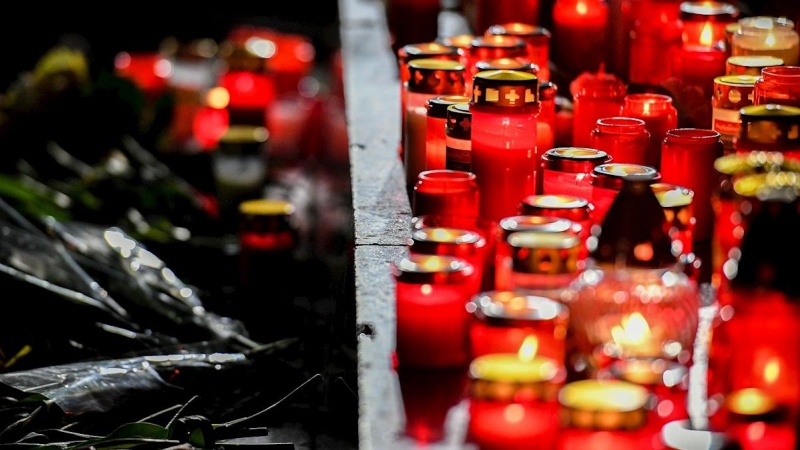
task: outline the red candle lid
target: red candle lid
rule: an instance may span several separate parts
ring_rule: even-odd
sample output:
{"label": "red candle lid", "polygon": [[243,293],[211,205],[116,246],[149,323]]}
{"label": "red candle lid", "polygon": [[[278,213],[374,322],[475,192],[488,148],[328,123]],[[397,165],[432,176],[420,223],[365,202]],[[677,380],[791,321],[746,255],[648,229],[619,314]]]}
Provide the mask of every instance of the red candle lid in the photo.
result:
{"label": "red candle lid", "polygon": [[554,321],[560,324],[566,323],[569,317],[569,310],[565,305],[545,297],[524,294],[518,291],[502,290],[496,290],[479,293],[471,299],[467,306],[467,310],[473,312],[477,319],[493,325],[520,327],[532,327],[542,322],[549,321]]}
{"label": "red candle lid", "polygon": [[392,273],[397,282],[416,284],[456,284],[465,282],[474,272],[474,267],[463,259],[451,256],[416,254],[411,254],[392,265]]}
{"label": "red candle lid", "polygon": [[414,253],[448,255],[462,257],[468,257],[477,254],[479,250],[485,246],[485,241],[481,235],[475,231],[463,229],[444,227],[430,227],[428,228],[423,228],[413,231],[409,247],[410,251]]}
{"label": "red candle lid", "polygon": [[612,158],[604,151],[590,148],[574,147],[561,147],[548,150],[542,157],[543,167],[547,170],[552,170],[571,173],[591,173],[596,166],[610,162]]}
{"label": "red candle lid", "polygon": [[566,195],[532,195],[523,199],[520,209],[522,214],[558,217],[570,220],[574,222],[579,223],[590,219],[593,207],[587,199]]}
{"label": "red candle lid", "polygon": [[591,182],[592,186],[608,189],[620,190],[624,179],[641,180],[648,181],[654,183],[660,180],[661,176],[653,167],[634,164],[617,163],[601,164],[593,169]]}

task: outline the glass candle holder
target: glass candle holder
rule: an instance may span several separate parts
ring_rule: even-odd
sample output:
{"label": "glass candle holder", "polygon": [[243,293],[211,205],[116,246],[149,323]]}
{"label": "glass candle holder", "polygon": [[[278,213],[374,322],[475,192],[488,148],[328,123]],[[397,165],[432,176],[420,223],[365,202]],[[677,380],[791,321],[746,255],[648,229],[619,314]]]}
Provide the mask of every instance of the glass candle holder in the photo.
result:
{"label": "glass candle holder", "polygon": [[524,231],[511,234],[506,241],[511,249],[509,285],[511,289],[551,298],[558,299],[562,291],[570,285],[584,266],[585,262],[581,257],[582,243],[577,235],[569,232],[557,233],[544,233],[533,231]]}
{"label": "glass candle holder", "polygon": [[[555,52],[552,56],[555,66],[561,71],[574,76],[586,71],[595,71],[605,64],[607,59],[607,49],[609,14],[608,4],[602,0],[557,0],[553,6],[552,13],[553,26],[552,30],[554,46],[564,49],[570,49],[570,51]],[[574,145],[584,145],[575,142]]]}
{"label": "glass candle holder", "polygon": [[474,294],[480,290],[483,276],[486,247],[486,239],[479,233],[473,230],[444,227],[428,227],[415,230],[411,233],[408,247],[411,254],[443,255],[457,257],[465,260],[472,266],[474,274],[473,279]]}
{"label": "glass candle holder", "polygon": [[577,233],[579,225],[568,220],[554,217],[520,215],[507,217],[500,221],[495,232],[492,265],[494,273],[494,281],[490,288],[497,290],[511,290],[512,249],[508,241],[509,236],[514,233],[525,231],[534,231],[542,233],[563,233],[568,232]]}
{"label": "glass candle holder", "polygon": [[572,145],[578,147],[591,147],[591,132],[596,126],[597,119],[618,116],[621,108],[624,104],[624,99],[627,94],[627,86],[618,78],[612,74],[606,73],[602,69],[596,73],[585,73],[571,83],[570,88],[573,99],[573,134]]}
{"label": "glass candle holder", "polygon": [[693,252],[693,232],[696,220],[694,216],[692,204],[694,193],[689,189],[669,183],[655,183],[650,185],[665,213],[664,229],[672,240],[672,250],[674,255],[680,255],[685,258]]}
{"label": "glass candle holder", "polygon": [[463,33],[455,35],[451,36],[441,36],[437,38],[436,42],[446,46],[455,48],[459,53],[459,54],[470,46],[472,41],[474,40],[476,36],[470,33]]}
{"label": "glass candle holder", "polygon": [[407,189],[409,193],[417,181],[419,173],[426,170],[427,158],[427,109],[426,104],[429,100],[444,95],[462,95],[464,87],[464,66],[454,61],[430,59],[417,59],[408,63],[412,78],[406,83],[407,94],[406,99],[404,141],[404,161]]}
{"label": "glass candle holder", "polygon": [[644,120],[628,117],[609,117],[598,119],[595,127],[590,134],[590,147],[604,151],[612,157],[615,162],[620,163],[647,165],[651,158],[648,152],[650,141],[650,134],[645,127]]}
{"label": "glass candle holder", "polygon": [[518,38],[513,36],[501,35],[491,35],[487,36],[478,36],[473,39],[469,47],[461,51],[461,62],[467,69],[465,75],[467,83],[464,91],[468,93],[472,91],[472,82],[475,75],[478,71],[476,64],[480,61],[484,61],[508,58],[525,58],[526,54],[526,47],[525,42]]}
{"label": "glass candle holder", "polygon": [[474,296],[473,267],[467,262],[459,258],[447,256],[412,254],[393,264],[392,271],[396,288],[396,354],[398,367],[462,367],[468,363],[468,327],[470,318],[465,308],[466,303]]}
{"label": "glass candle holder", "polygon": [[558,408],[555,400],[559,388],[563,383],[563,372],[554,359],[538,354],[539,344],[536,336],[528,336],[516,352],[487,354],[475,358],[470,365],[470,405],[468,431],[468,439],[484,449],[498,450],[502,449],[519,450],[530,448],[532,441],[543,448],[555,448],[558,426]]}
{"label": "glass candle holder", "polygon": [[726,154],[734,151],[733,140],[740,135],[741,124],[740,111],[743,107],[752,105],[753,93],[758,76],[748,75],[727,75],[715,78],[714,83],[714,95],[712,99],[712,129],[720,133]]}
{"label": "glass candle holder", "polygon": [[726,75],[745,75],[760,76],[763,68],[770,67],[781,66],[785,65],[783,60],[774,56],[762,55],[741,55],[739,56],[730,56],[726,62]]}
{"label": "glass candle holder", "polygon": [[513,31],[521,33],[526,29],[522,27],[533,27],[528,24],[536,24],[540,23],[540,0],[502,0],[498,1],[484,0],[476,0],[475,23],[474,29],[482,32],[485,30],[490,34],[512,34],[510,33],[496,33],[488,31],[500,24],[508,24],[513,23],[518,25]]}
{"label": "glass candle holder", "polygon": [[762,55],[780,58],[788,66],[797,66],[800,61],[800,37],[797,32],[793,21],[783,17],[756,16],[739,19],[739,27],[732,37],[732,55]]}
{"label": "glass candle holder", "polygon": [[630,11],[632,26],[630,37],[629,64],[628,78],[630,83],[647,86],[658,86],[670,76],[670,67],[658,58],[654,58],[650,55],[662,53],[669,54],[681,45],[682,25],[679,19],[679,6],[680,0],[660,1],[634,1],[630,3]]}
{"label": "glass candle holder", "polygon": [[610,163],[613,158],[605,152],[594,148],[562,147],[549,150],[542,155],[543,195],[564,195],[587,199],[591,197],[591,174],[598,165]]}
{"label": "glass candle holder", "polygon": [[486,34],[491,35],[507,35],[516,37],[524,41],[526,45],[526,58],[538,67],[538,77],[542,80],[550,80],[549,53],[551,34],[547,29],[540,26],[531,25],[539,22],[512,22],[495,22],[487,29]]}
{"label": "glass candle holder", "polygon": [[734,4],[723,2],[711,2],[700,1],[696,2],[681,2],[680,7],[680,19],[683,25],[682,40],[683,47],[693,47],[697,46],[710,48],[725,49],[725,35],[727,25],[737,22],[740,13]]}
{"label": "glass candle holder", "polygon": [[595,167],[592,173],[591,180],[592,192],[591,201],[594,208],[593,213],[593,223],[601,225],[613,201],[622,187],[623,180],[627,178],[645,180],[651,183],[655,183],[661,180],[661,174],[655,169],[649,166],[632,164],[616,163],[613,162]]}
{"label": "glass candle holder", "polygon": [[736,152],[747,153],[755,150],[760,151],[782,152],[787,157],[797,157],[800,151],[800,108],[791,106],[774,104],[744,106],[740,111],[741,126],[739,134],[734,138],[733,143]]}
{"label": "glass candle holder", "polygon": [[584,258],[588,253],[587,240],[591,235],[594,222],[595,213],[593,204],[587,199],[568,195],[548,195],[533,195],[524,198],[520,204],[520,214],[533,216],[554,217],[569,220],[573,225],[572,230],[579,235],[584,247],[579,257]]}
{"label": "glass candle holder", "polygon": [[140,88],[148,98],[153,99],[164,93],[167,86],[167,79],[171,76],[173,69],[171,62],[158,51],[152,52],[123,52],[116,53],[114,60],[114,70],[115,74],[123,78],[131,80],[136,86]]}
{"label": "glass candle holder", "polygon": [[238,238],[240,246],[239,260],[240,268],[240,283],[247,286],[254,280],[262,279],[265,275],[282,266],[286,267],[293,257],[293,253],[297,247],[299,239],[299,230],[294,218],[295,207],[292,203],[280,200],[256,199],[243,201],[239,205]]}
{"label": "glass candle holder", "polygon": [[[541,81],[539,88],[539,95],[541,110],[537,122],[537,148],[540,154],[553,148],[555,144],[556,122],[556,105],[557,85],[549,81]],[[537,188],[536,193],[541,193],[541,183]]]}
{"label": "glass candle holder", "polygon": [[412,200],[412,215],[417,216],[427,215],[434,216],[450,216],[461,217],[476,222],[478,217],[479,193],[475,175],[469,172],[457,171],[443,169],[421,172],[414,190]]}
{"label": "glass candle holder", "polygon": [[777,104],[787,106],[800,107],[800,67],[794,66],[775,66],[762,69],[761,78],[756,82],[753,103],[756,105]]}
{"label": "glass candle holder", "polygon": [[690,189],[694,192],[693,203],[693,208],[696,219],[694,238],[698,241],[705,241],[711,238],[713,227],[713,211],[711,203],[711,196],[716,184],[716,173],[714,167],[715,160],[723,155],[724,149],[719,132],[707,129],[680,128],[668,131],[663,144],[662,151],[661,178],[663,182],[675,184]]}
{"label": "glass candle holder", "polygon": [[471,128],[472,124],[470,106],[468,102],[449,106],[446,113],[445,136],[445,160],[446,169],[470,172],[472,169],[472,155]]}
{"label": "glass candle holder", "polygon": [[446,430],[447,418],[450,411],[463,401],[468,387],[468,379],[465,367],[441,368],[429,368],[425,367],[413,368],[400,367],[396,372],[397,379],[401,396],[405,422],[404,435],[412,439],[416,445],[426,446],[443,441],[447,435]]}
{"label": "glass candle holder", "polygon": [[[421,42],[433,41],[437,37],[438,27],[438,17],[442,6],[434,0],[393,0],[384,4],[385,10],[386,22],[389,33],[387,38],[392,45],[392,49],[396,51],[406,45]],[[407,23],[415,23],[416,27],[409,27]]]}
{"label": "glass candle holder", "polygon": [[[659,170],[660,164],[661,144],[668,131],[677,127],[678,121],[678,114],[671,97],[666,95],[649,93],[626,94],[620,116],[642,119],[645,123],[645,127],[650,134],[650,139],[647,154],[647,161],[643,163]],[[617,160],[616,162],[625,162]]]}
{"label": "glass candle holder", "polygon": [[512,290],[495,290],[478,293],[467,305],[467,309],[474,315],[470,331],[470,346],[472,358],[499,353],[514,354],[521,348],[526,339],[533,335],[537,340],[537,354],[551,358],[561,370],[565,364],[565,342],[569,317],[568,308],[560,303],[544,297],[526,294]]}
{"label": "glass candle holder", "polygon": [[486,222],[496,223],[505,217],[516,214],[520,199],[535,192],[539,156],[536,145],[537,117],[539,112],[538,91],[538,81],[535,75],[517,71],[488,71],[477,74],[474,79],[473,97],[470,106],[472,117],[472,171],[476,174],[481,196],[480,215]]}
{"label": "glass candle holder", "polygon": [[435,97],[426,102],[427,115],[426,136],[426,159],[425,170],[441,170],[446,168],[446,132],[447,110],[449,106],[459,103],[468,102],[470,98],[462,95],[447,95]]}

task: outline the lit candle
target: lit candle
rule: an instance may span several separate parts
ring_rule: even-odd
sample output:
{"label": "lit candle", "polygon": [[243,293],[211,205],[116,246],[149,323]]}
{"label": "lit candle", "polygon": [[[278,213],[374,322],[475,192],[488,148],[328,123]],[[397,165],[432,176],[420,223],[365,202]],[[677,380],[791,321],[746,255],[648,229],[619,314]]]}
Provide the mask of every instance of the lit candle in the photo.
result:
{"label": "lit candle", "polygon": [[466,67],[465,80],[466,80],[465,91],[472,92],[472,82],[475,74],[478,73],[477,62],[507,58],[524,58],[526,54],[526,47],[525,42],[515,36],[499,35],[487,35],[485,36],[478,36],[474,38],[469,47],[461,51],[461,62]]}
{"label": "lit candle", "polygon": [[559,386],[563,381],[563,374],[557,361],[538,354],[539,341],[535,336],[527,336],[516,353],[500,353],[488,354],[475,358],[470,365],[469,373],[471,380],[470,419],[468,429],[469,437],[483,449],[506,449],[519,450],[531,448],[531,444],[551,449],[557,436],[558,420],[558,407],[554,401]]}
{"label": "lit candle", "polygon": [[228,129],[230,122],[229,114],[227,109],[229,97],[228,91],[221,87],[210,89],[205,97],[205,107],[196,111],[192,121],[192,126],[194,142],[201,150],[209,151],[217,148],[221,138],[224,136]]}
{"label": "lit candle", "polygon": [[795,29],[794,22],[784,17],[771,17],[759,16],[744,18],[739,21],[739,27],[732,37],[732,55],[762,55],[780,58],[786,66],[797,66],[800,61],[800,37]]}
{"label": "lit candle", "polygon": [[218,84],[229,92],[229,108],[232,123],[262,126],[266,126],[266,110],[275,98],[275,80],[272,73],[267,70],[268,59],[274,54],[260,47],[256,41],[263,40],[258,37],[253,37],[243,43],[231,40],[225,41],[221,47],[220,52],[225,62],[225,68]]}
{"label": "lit candle", "polygon": [[775,400],[760,389],[756,388],[746,388],[731,393],[726,399],[727,408],[733,413],[744,416],[759,416],[767,414],[777,409],[778,405]]}
{"label": "lit candle", "polygon": [[678,114],[671,97],[666,95],[649,93],[627,94],[624,100],[624,105],[620,113],[621,116],[642,119],[645,123],[645,127],[650,134],[650,139],[646,162],[643,164],[659,169],[660,163],[661,144],[668,130],[676,128],[678,124]]}
{"label": "lit candle", "polygon": [[530,25],[526,23],[514,22],[505,23],[495,22],[500,25],[494,25],[488,28],[487,34],[492,35],[508,35],[515,36],[521,39],[526,43],[527,49],[526,57],[539,68],[538,75],[541,80],[550,80],[549,57],[549,49],[551,36],[549,31],[543,27]]}
{"label": "lit candle", "polygon": [[735,23],[740,13],[733,4],[722,2],[696,1],[698,2],[685,1],[680,4],[680,19],[683,25],[682,42],[684,48],[695,49],[702,47],[707,48],[716,48],[724,51],[726,27],[730,24]]}
{"label": "lit candle", "polygon": [[460,95],[447,95],[435,97],[426,102],[427,113],[426,156],[425,170],[441,170],[446,168],[446,133],[447,110],[449,106],[460,103],[468,102],[470,98]]}
{"label": "lit candle", "polygon": [[445,427],[448,415],[452,409],[462,401],[467,388],[468,377],[463,367],[439,369],[423,368],[416,368],[406,369],[401,367],[396,371],[403,403],[402,407],[405,414],[405,435],[413,439],[418,444],[423,446],[443,440],[446,436]]}
{"label": "lit candle", "polygon": [[570,85],[570,90],[573,100],[573,109],[572,146],[581,147],[591,147],[591,132],[596,126],[597,120],[602,118],[618,116],[621,109],[624,105],[624,99],[627,94],[627,86],[615,75],[606,72],[602,66],[597,72],[585,72],[573,81]]}
{"label": "lit candle", "polygon": [[410,255],[391,266],[396,283],[396,354],[399,367],[456,367],[464,365],[468,360],[468,326],[469,316],[464,306],[475,293],[472,281],[474,274],[472,266],[468,262],[455,257],[432,255]]}
{"label": "lit candle", "polygon": [[463,259],[470,263],[474,272],[472,285],[475,293],[479,291],[483,277],[486,240],[477,232],[472,230],[443,227],[431,227],[414,230],[411,235],[408,248],[412,254],[443,255],[458,257]]}
{"label": "lit candle", "polygon": [[[643,387],[629,382],[618,380],[582,380],[566,384],[559,393],[559,401],[561,405],[563,422],[566,426],[579,429],[606,430],[635,430],[643,427],[647,419],[645,407],[650,396],[647,390]],[[570,440],[570,436],[564,435],[565,442]],[[571,445],[567,448],[578,448]]]}
{"label": "lit candle", "polygon": [[240,246],[239,258],[240,270],[240,277],[239,281],[243,286],[247,286],[254,282],[275,276],[276,271],[290,266],[299,238],[299,232],[294,214],[296,208],[292,203],[280,200],[260,199],[242,201],[238,207],[238,239]]}
{"label": "lit candle", "polygon": [[575,75],[585,71],[594,71],[606,62],[608,23],[608,4],[602,0],[557,0],[553,7],[553,39],[556,47],[570,51],[554,52],[553,59],[556,67],[565,72]]}
{"label": "lit candle", "polygon": [[550,149],[542,155],[543,181],[542,195],[564,195],[582,198],[591,198],[591,173],[596,166],[611,162],[612,158],[604,151],[592,148],[568,147]]}
{"label": "lit candle", "polygon": [[765,105],[774,104],[782,106],[800,107],[800,67],[796,66],[775,66],[762,69],[761,76],[755,85],[754,98],[753,104],[757,105]]}
{"label": "lit candle", "polygon": [[446,169],[450,170],[471,172],[472,168],[472,143],[471,139],[472,117],[469,103],[465,102],[449,106],[446,113],[445,136],[445,160]]}

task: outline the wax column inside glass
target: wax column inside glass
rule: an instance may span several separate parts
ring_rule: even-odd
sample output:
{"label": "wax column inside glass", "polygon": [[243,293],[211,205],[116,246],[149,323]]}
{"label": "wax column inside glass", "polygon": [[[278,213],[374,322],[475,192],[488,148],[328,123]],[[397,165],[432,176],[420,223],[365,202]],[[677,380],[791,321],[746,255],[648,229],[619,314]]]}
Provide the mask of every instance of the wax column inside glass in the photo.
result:
{"label": "wax column inside glass", "polygon": [[515,36],[521,39],[526,43],[527,51],[526,57],[539,68],[538,75],[541,80],[550,80],[549,55],[549,51],[551,35],[549,31],[543,27],[531,25],[538,22],[524,22],[496,22],[486,30],[488,35],[506,35]]}
{"label": "wax column inside glass", "polygon": [[667,133],[662,149],[661,180],[666,183],[674,184],[688,188],[694,192],[693,203],[693,209],[696,220],[694,239],[698,241],[704,241],[711,238],[713,226],[713,212],[711,202],[711,196],[715,189],[717,177],[714,167],[715,160],[723,155],[723,145],[718,132],[713,130],[693,129],[674,129]]}
{"label": "wax column inside glass", "polygon": [[458,103],[469,102],[469,97],[458,95],[449,95],[447,96],[440,96],[430,99],[426,103],[427,112],[426,137],[426,161],[425,170],[440,170],[446,168],[446,137],[445,133],[446,129],[447,108],[451,105]]}
{"label": "wax column inside glass", "polygon": [[482,448],[499,448],[517,450],[529,448],[532,442],[547,448],[554,448],[558,432],[558,409],[555,400],[559,386],[563,383],[564,375],[557,361],[539,354],[540,342],[536,336],[528,335],[516,352],[486,354],[475,358],[470,365],[470,420],[468,426],[468,437]]}
{"label": "wax column inside glass", "polygon": [[476,174],[480,192],[480,216],[487,222],[497,223],[503,218],[516,214],[521,199],[534,193],[539,160],[536,144],[536,126],[539,109],[538,96],[538,85],[536,76],[525,72],[500,70],[481,72],[476,76],[470,108],[472,115],[472,171]]}
{"label": "wax column inside glass", "polygon": [[679,12],[679,0],[671,1],[636,1],[630,3],[630,14],[633,25],[630,42],[628,79],[630,83],[651,86],[658,86],[670,76],[670,66],[660,58],[652,58],[653,54],[669,54],[681,45],[681,23],[678,18]]}
{"label": "wax column inside glass", "polygon": [[434,98],[445,95],[462,95],[464,87],[464,67],[456,61],[428,59],[418,59],[409,62],[410,78],[407,84],[407,95],[405,117],[404,144],[404,161],[407,189],[409,193],[417,181],[419,173],[426,170],[427,158],[427,123],[428,119],[427,102]]}
{"label": "wax column inside glass", "polygon": [[411,255],[392,265],[396,288],[396,354],[399,367],[460,367],[468,361],[468,326],[469,316],[464,306],[475,293],[468,280],[473,276],[473,267],[464,260],[453,257],[433,255]]}
{"label": "wax column inside glass", "polygon": [[523,199],[520,205],[520,214],[527,215],[549,217],[554,217],[568,220],[573,224],[572,231],[580,236],[583,247],[579,257],[584,258],[588,255],[587,240],[591,235],[593,225],[596,223],[594,219],[594,207],[588,199],[567,195],[532,195]]}
{"label": "wax column inside glass", "polygon": [[739,27],[732,37],[732,55],[762,55],[780,58],[788,66],[797,66],[800,61],[800,37],[795,29],[795,25],[793,21],[783,17],[758,16],[745,18],[739,21]]}
{"label": "wax column inside glass", "polygon": [[622,182],[624,178],[629,177],[646,180],[654,183],[660,180],[662,176],[653,167],[641,165],[620,163],[612,163],[600,165],[593,170],[591,183],[592,185],[592,194],[591,201],[594,208],[593,213],[593,222],[598,225],[602,224],[609,209],[615,198],[622,186]]}
{"label": "wax column inside glass", "polygon": [[672,97],[666,95],[649,93],[626,94],[620,116],[642,119],[645,123],[645,127],[650,134],[650,138],[646,162],[640,163],[659,169],[660,163],[661,144],[668,130],[676,128],[678,124],[678,110],[674,107]]}
{"label": "wax column inside glass", "polygon": [[461,62],[467,69],[465,73],[465,92],[471,92],[474,75],[478,72],[477,63],[481,61],[495,60],[506,58],[524,58],[526,54],[526,47],[524,42],[520,39],[514,36],[498,35],[476,36],[471,43],[471,45],[462,51],[462,57]]}
{"label": "wax column inside glass", "polygon": [[597,119],[618,116],[621,108],[624,104],[624,99],[627,93],[627,87],[621,80],[612,74],[605,72],[602,68],[596,73],[584,73],[571,83],[570,89],[573,99],[573,130],[572,145],[578,147],[591,147],[591,132],[595,128]]}
{"label": "wax column inside glass", "polygon": [[478,217],[478,188],[474,173],[441,169],[421,172],[417,184],[414,189],[412,200],[412,212],[414,216],[428,215],[433,216],[458,216],[476,222]]}
{"label": "wax column inside glass", "polygon": [[591,174],[595,166],[611,162],[612,158],[604,151],[592,148],[568,147],[549,149],[542,155],[543,182],[542,195],[565,195],[587,199],[591,198]]}
{"label": "wax column inside glass", "polygon": [[571,283],[582,268],[584,263],[580,256],[582,246],[579,237],[573,233],[544,233],[533,231],[523,231],[510,234],[507,240],[511,250],[511,264],[510,287],[512,289],[537,293],[553,292],[565,288]]}
{"label": "wax column inside glass", "polygon": [[468,102],[449,106],[446,113],[445,136],[445,149],[446,169],[453,170],[471,172],[472,168],[472,153],[471,130],[472,118]]}
{"label": "wax column inside glass", "polygon": [[553,59],[556,67],[565,72],[575,75],[585,71],[595,71],[606,62],[608,26],[608,4],[602,0],[557,0],[553,7],[553,41],[555,46],[561,49],[571,49],[567,51],[554,52]]}
{"label": "wax column inside glass", "polygon": [[754,98],[753,103],[756,105],[763,105],[774,104],[786,106],[800,107],[800,67],[794,66],[776,66],[762,69],[761,78],[755,83]]}
{"label": "wax column inside glass", "polygon": [[524,215],[506,217],[501,220],[497,226],[494,238],[494,253],[493,257],[494,283],[492,287],[497,290],[511,290],[512,250],[507,238],[513,233],[525,231],[535,231],[543,233],[556,233],[573,232],[578,225],[568,220],[555,217]]}
{"label": "wax column inside glass", "polygon": [[755,83],[759,77],[750,75],[727,75],[715,78],[714,83],[715,87],[712,102],[712,124],[711,128],[720,133],[726,153],[734,151],[734,139],[740,135],[741,122],[740,111],[743,107],[752,105]]}
{"label": "wax column inside glass", "polygon": [[628,117],[609,117],[597,119],[595,128],[591,133],[591,143],[590,147],[604,151],[612,157],[615,162],[633,164],[646,165],[651,158],[648,152],[650,141],[650,134],[646,129],[644,120]]}

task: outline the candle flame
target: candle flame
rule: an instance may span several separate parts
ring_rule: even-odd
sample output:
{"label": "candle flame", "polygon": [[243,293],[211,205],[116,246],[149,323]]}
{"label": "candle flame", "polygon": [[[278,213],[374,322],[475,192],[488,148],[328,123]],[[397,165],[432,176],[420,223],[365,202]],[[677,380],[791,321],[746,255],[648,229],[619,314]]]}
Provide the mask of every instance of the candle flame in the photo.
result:
{"label": "candle flame", "polygon": [[504,409],[504,417],[508,422],[513,423],[519,423],[524,418],[525,412],[523,406],[514,402],[513,404],[507,405]]}
{"label": "candle flame", "polygon": [[767,384],[772,384],[776,382],[780,375],[781,369],[780,361],[778,357],[773,357],[768,360],[764,368],[764,372],[763,373],[764,379]]}
{"label": "candle flame", "polygon": [[230,99],[230,95],[227,89],[223,87],[217,87],[210,89],[206,95],[206,103],[211,107],[217,109],[223,109],[227,107]]}
{"label": "candle flame", "polygon": [[440,242],[447,242],[452,240],[453,234],[449,230],[438,228],[431,230],[430,238],[434,240]]}
{"label": "candle flame", "polygon": [[772,33],[769,33],[766,38],[765,40],[765,44],[770,47],[774,47],[776,42],[775,37]]}
{"label": "candle flame", "polygon": [[421,268],[425,271],[430,272],[438,271],[443,269],[444,265],[441,259],[436,257],[429,257],[423,259],[420,264]]}
{"label": "candle flame", "polygon": [[578,1],[576,5],[576,12],[580,15],[586,15],[588,11],[588,9],[585,3],[581,1]]}
{"label": "candle flame", "polygon": [[424,295],[428,295],[432,292],[432,288],[430,284],[423,284],[420,289],[421,293]]}
{"label": "candle flame", "polygon": [[646,116],[650,115],[652,102],[651,101],[647,101],[643,103],[643,107],[642,114]]}
{"label": "candle flame", "polygon": [[710,22],[706,22],[702,30],[700,37],[700,43],[705,46],[709,47],[713,47],[713,33],[712,26]]}
{"label": "candle flame", "polygon": [[651,335],[651,330],[645,318],[639,312],[635,312],[630,315],[622,318],[620,326],[614,326],[611,331],[612,337],[616,344],[622,346],[633,346],[640,345],[650,339]]}
{"label": "candle flame", "polygon": [[521,361],[526,362],[531,362],[535,358],[538,348],[538,339],[533,335],[528,335],[524,340],[519,349],[518,353],[518,357]]}

